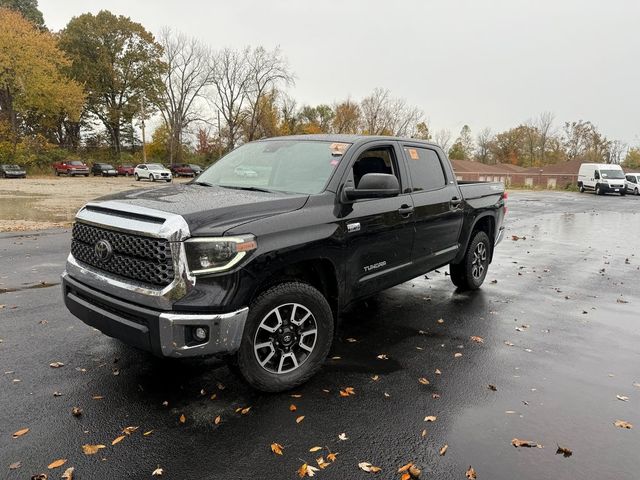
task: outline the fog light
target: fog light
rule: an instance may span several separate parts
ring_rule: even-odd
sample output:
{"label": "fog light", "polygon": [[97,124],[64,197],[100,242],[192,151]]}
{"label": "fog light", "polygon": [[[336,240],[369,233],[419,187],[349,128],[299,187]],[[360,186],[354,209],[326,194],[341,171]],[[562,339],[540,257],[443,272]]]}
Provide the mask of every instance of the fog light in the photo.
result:
{"label": "fog light", "polygon": [[196,327],[193,332],[194,332],[194,337],[198,340],[202,341],[206,340],[208,335],[208,331],[206,327]]}

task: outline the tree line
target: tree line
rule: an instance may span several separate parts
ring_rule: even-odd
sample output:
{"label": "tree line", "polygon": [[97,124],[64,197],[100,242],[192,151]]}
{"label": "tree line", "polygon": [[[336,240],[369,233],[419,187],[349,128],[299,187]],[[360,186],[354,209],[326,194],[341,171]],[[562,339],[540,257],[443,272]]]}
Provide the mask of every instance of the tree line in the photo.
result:
{"label": "tree line", "polygon": [[509,130],[494,133],[488,127],[474,134],[466,124],[455,138],[448,129],[432,130],[423,110],[381,87],[359,100],[348,98],[329,104],[301,105],[287,92],[295,83],[295,75],[280,48],[251,47],[214,49],[198,40],[167,28],[155,36],[140,23],[105,10],[73,17],[59,33],[47,30],[36,0],[0,0],[0,162],[20,163],[27,166],[45,168],[53,160],[76,156],[120,162],[141,160],[142,133],[151,118],[162,119],[146,144],[147,155],[155,161],[209,163],[244,142],[280,135],[324,133],[403,136],[431,140],[440,145],[454,159],[533,166],[540,166],[579,158],[587,161],[640,163],[640,150],[604,136],[592,122],[580,120],[556,126],[552,113],[544,113]]}

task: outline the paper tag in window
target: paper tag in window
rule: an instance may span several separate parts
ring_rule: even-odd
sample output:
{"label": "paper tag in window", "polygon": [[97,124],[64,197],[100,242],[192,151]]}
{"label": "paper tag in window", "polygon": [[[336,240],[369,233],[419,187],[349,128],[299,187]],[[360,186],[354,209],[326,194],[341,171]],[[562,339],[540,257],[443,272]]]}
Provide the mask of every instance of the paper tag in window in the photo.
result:
{"label": "paper tag in window", "polygon": [[407,149],[408,152],[411,159],[414,160],[419,160],[419,155],[416,149]]}
{"label": "paper tag in window", "polygon": [[332,143],[330,146],[331,155],[336,156],[342,156],[346,151],[349,146],[349,144],[345,143]]}

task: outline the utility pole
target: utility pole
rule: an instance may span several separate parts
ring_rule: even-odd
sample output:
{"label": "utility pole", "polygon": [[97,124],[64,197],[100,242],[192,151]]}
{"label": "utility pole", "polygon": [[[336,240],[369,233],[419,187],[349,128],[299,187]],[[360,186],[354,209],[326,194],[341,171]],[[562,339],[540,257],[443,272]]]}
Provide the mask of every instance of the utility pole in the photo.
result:
{"label": "utility pole", "polygon": [[146,148],[145,125],[145,109],[144,98],[143,96],[141,101],[142,119],[141,123],[142,141],[142,149],[143,163],[147,163],[146,152]]}

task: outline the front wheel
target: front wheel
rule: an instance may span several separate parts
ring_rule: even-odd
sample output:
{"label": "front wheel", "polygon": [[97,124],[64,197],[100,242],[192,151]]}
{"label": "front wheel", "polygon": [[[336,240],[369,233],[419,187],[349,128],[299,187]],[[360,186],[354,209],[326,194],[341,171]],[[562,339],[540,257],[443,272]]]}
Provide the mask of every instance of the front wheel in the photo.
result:
{"label": "front wheel", "polygon": [[152,174],[150,174],[149,178],[151,182],[155,182],[155,180],[156,180],[154,175]]}
{"label": "front wheel", "polygon": [[585,191],[585,189],[582,183],[580,183],[579,186],[579,191],[580,193],[584,193]]}
{"label": "front wheel", "polygon": [[288,390],[305,383],[319,370],[329,351],[332,342],[334,326],[332,311],[325,297],[315,288],[307,284],[299,282],[287,282],[272,287],[261,294],[251,303],[240,348],[231,364],[235,364],[242,377],[254,388],[269,392],[278,392]]}
{"label": "front wheel", "polygon": [[450,265],[450,277],[455,286],[463,290],[475,290],[479,288],[484,281],[487,274],[489,264],[491,243],[488,235],[483,231],[477,231],[473,236],[471,241],[468,246],[465,256],[460,263]]}
{"label": "front wheel", "polygon": [[604,193],[600,184],[597,184],[595,190],[595,194],[598,195],[603,195]]}
{"label": "front wheel", "polygon": [[140,181],[140,178],[138,174],[136,172],[134,175],[135,181]]}
{"label": "front wheel", "polygon": [[640,192],[638,188],[636,187],[634,190],[634,195],[640,195]]}
{"label": "front wheel", "polygon": [[620,196],[625,196],[626,194],[626,192],[623,188],[620,192]]}

